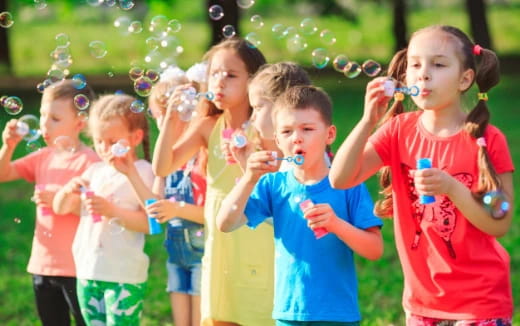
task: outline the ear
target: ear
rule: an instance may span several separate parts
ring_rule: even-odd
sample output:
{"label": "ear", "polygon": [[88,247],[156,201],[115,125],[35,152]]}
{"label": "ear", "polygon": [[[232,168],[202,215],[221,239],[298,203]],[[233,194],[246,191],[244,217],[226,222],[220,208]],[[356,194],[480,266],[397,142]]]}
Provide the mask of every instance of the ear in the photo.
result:
{"label": "ear", "polygon": [[336,137],[337,131],[336,126],[334,125],[330,125],[327,130],[327,134],[326,143],[327,145],[331,145],[334,141]]}
{"label": "ear", "polygon": [[136,129],[136,130],[132,132],[130,138],[132,148],[138,145],[142,142],[144,135],[144,131],[141,129]]}
{"label": "ear", "polygon": [[462,73],[459,84],[459,91],[464,92],[469,89],[473,82],[475,77],[475,71],[472,69],[468,69]]}

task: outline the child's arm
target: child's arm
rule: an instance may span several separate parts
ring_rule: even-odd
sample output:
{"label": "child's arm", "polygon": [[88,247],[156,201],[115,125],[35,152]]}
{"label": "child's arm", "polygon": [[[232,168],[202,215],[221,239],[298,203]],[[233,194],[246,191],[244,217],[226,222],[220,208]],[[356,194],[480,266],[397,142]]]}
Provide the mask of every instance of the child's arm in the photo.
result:
{"label": "child's arm", "polygon": [[414,180],[417,191],[422,195],[446,195],[466,218],[477,228],[491,236],[500,237],[506,234],[510,227],[512,218],[514,194],[512,173],[503,173],[498,176],[502,185],[502,190],[509,202],[511,206],[503,218],[497,219],[492,217],[490,213],[485,209],[482,202],[476,200],[473,196],[471,190],[462,183],[444,171],[436,168],[420,170],[414,170]]}
{"label": "child's arm", "polygon": [[304,217],[308,219],[308,225],[313,229],[320,228],[324,228],[329,232],[333,233],[355,252],[360,255],[368,259],[373,260],[379,259],[383,253],[383,241],[379,227],[372,227],[365,229],[360,229],[337,216],[329,204],[315,204],[311,207],[304,210]]}
{"label": "child's arm", "polygon": [[52,205],[53,210],[56,214],[60,214],[60,215],[72,213],[80,216],[81,202],[81,187],[88,187],[88,182],[80,177],[76,177],[71,179],[68,183],[55,194]]}
{"label": "child's arm", "polygon": [[330,180],[333,187],[342,189],[352,187],[364,181],[369,177],[377,172],[382,167],[382,161],[372,145],[368,143],[368,139],[376,125],[383,115],[386,110],[390,98],[384,95],[383,83],[386,78],[377,78],[368,83],[365,98],[365,107],[363,116],[342,144],[336,154],[331,166],[330,175]]}
{"label": "child's arm", "polygon": [[169,109],[166,114],[154,149],[152,164],[153,170],[156,175],[161,177],[165,177],[180,167],[196,154],[201,147],[207,146],[207,140],[215,122],[214,118],[208,117],[195,120],[191,123],[187,130],[182,134],[178,131],[181,127],[180,123],[186,122],[179,122],[180,119],[174,117],[177,113]]}
{"label": "child's arm", "polygon": [[248,199],[261,175],[270,172],[275,172],[278,168],[276,165],[266,164],[273,159],[271,151],[260,151],[254,153],[248,158],[246,172],[240,179],[223,201],[216,218],[217,227],[220,231],[225,232],[233,231],[247,222],[244,212]]}
{"label": "child's arm", "polygon": [[17,127],[17,119],[11,119],[6,125],[3,131],[2,135],[2,139],[3,143],[0,149],[0,182],[12,181],[20,178],[20,176],[14,167],[12,166],[11,161],[16,147],[18,143],[22,140],[22,136],[18,135],[16,131]]}

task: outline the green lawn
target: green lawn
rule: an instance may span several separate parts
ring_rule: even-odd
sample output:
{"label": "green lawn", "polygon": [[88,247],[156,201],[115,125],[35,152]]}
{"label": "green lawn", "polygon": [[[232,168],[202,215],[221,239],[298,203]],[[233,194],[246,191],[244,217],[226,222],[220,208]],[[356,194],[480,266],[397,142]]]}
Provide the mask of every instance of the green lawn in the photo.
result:
{"label": "green lawn", "polygon": [[[29,255],[34,224],[34,206],[29,200],[33,187],[24,182],[0,184],[0,205],[4,222],[0,226],[0,261],[0,280],[0,320],[4,321],[2,325],[34,325],[36,322],[30,278],[25,269]],[[385,242],[385,255],[379,260],[374,262],[358,259],[358,271],[361,306],[364,318],[363,325],[403,325],[403,315],[400,302],[402,287],[402,274],[394,246],[391,220],[385,220],[383,231]],[[312,76],[315,83],[323,87],[330,93],[335,105],[334,121],[338,128],[338,137],[333,148],[337,148],[361,115],[364,87],[367,81],[365,77],[352,81],[336,75],[326,75],[320,72]],[[150,275],[148,283],[148,293],[146,298],[143,325],[171,325],[168,298],[164,291],[166,274],[164,268],[166,254],[162,246],[162,236],[148,236],[146,251],[151,259]],[[508,138],[515,165],[520,167],[520,130],[517,126],[516,113],[520,103],[520,96],[514,91],[520,82],[520,76],[505,76],[497,88],[491,91],[489,104],[492,112],[492,122],[504,131]],[[511,256],[512,276],[513,287],[517,294],[520,287],[520,254],[513,249],[520,247],[520,224],[514,222],[510,232],[499,241],[508,249]],[[375,199],[377,191],[376,179],[369,179],[368,184]],[[514,178],[517,194],[520,189],[520,181],[517,173]],[[0,125],[4,126],[5,114],[0,114]],[[24,154],[23,146],[19,146],[17,156]],[[516,311],[520,310],[520,300],[516,297]],[[520,324],[520,314],[516,314],[514,321]],[[515,219],[518,215],[518,208],[515,208]]]}
{"label": "green lawn", "polygon": [[[147,27],[151,17],[160,13],[182,21],[182,31],[176,35],[185,52],[177,58],[179,65],[185,68],[199,60],[208,43],[207,28],[201,17],[206,12],[196,1],[177,1],[174,10],[170,10],[160,1],[154,1],[150,12],[106,10],[102,14],[85,6],[68,11],[58,6],[59,10],[44,16],[30,7],[14,10],[15,24],[9,30],[15,74],[19,76],[28,76],[43,80],[51,64],[49,54],[55,46],[55,35],[66,32],[70,37],[73,62],[70,73],[82,73],[96,80],[93,85],[98,92],[102,93],[122,88],[130,94],[132,90],[127,74],[132,62],[141,63],[148,50],[145,45],[149,32],[120,36],[112,25],[113,20],[120,15],[134,15]],[[307,37],[309,45],[305,51],[294,53],[287,50],[286,39],[275,39],[270,28],[277,23],[297,27],[301,18],[280,5],[278,0],[268,1],[273,7],[260,6],[265,1],[259,0],[254,7],[244,12],[242,17],[244,34],[255,30],[262,41],[260,48],[270,62],[285,60],[298,61],[310,67],[312,48],[327,47],[332,58],[338,54],[346,54],[349,58],[361,62],[369,57],[386,65],[392,53],[390,10],[384,0],[380,5],[370,1],[344,1],[354,5],[360,21],[347,22],[335,17],[313,17],[321,31],[326,28],[336,33],[337,41],[334,45],[324,45],[316,35]],[[34,187],[22,181],[0,184],[0,213],[4,220],[0,227],[0,324],[13,326],[38,325],[33,299],[31,280],[25,269],[29,256],[34,226],[35,205],[29,202]],[[358,272],[361,307],[365,326],[404,325],[401,304],[402,274],[394,246],[391,220],[385,220],[383,231],[385,242],[385,253],[382,259],[375,262],[358,259]],[[334,123],[338,126],[338,137],[333,147],[337,148],[361,115],[366,77],[362,76],[352,80],[330,71],[313,70],[313,82],[329,91],[335,105]],[[165,289],[166,274],[164,267],[166,253],[162,246],[163,236],[148,236],[146,250],[152,260],[142,326],[171,325],[169,302]],[[520,129],[517,124],[520,96],[516,88],[520,83],[520,75],[505,75],[498,87],[490,92],[491,121],[507,135],[515,166],[520,166]],[[498,54],[510,56],[520,54],[520,28],[518,0],[511,0],[512,7],[495,5],[489,9],[489,24]],[[409,13],[409,30],[413,30],[434,23],[453,24],[468,32],[468,19],[461,10],[462,4],[445,6],[452,1],[441,1],[444,7],[433,6]],[[514,222],[511,229],[500,241],[511,254],[512,279],[514,292],[520,293],[520,253],[513,251],[520,246],[520,224]],[[11,84],[0,90],[0,96],[5,94],[20,96],[24,102],[24,113],[36,112],[40,95],[34,90],[34,85]],[[101,40],[107,45],[108,55],[101,59],[95,59],[89,54],[88,43],[94,40]],[[248,22],[250,17],[257,13],[262,15],[265,24],[263,29],[256,31]],[[520,325],[520,298],[515,297],[516,315],[513,322]],[[376,199],[377,181],[373,178],[367,181],[372,194]],[[4,126],[9,116],[0,110],[0,128]],[[517,193],[520,189],[520,180],[517,172],[514,177]],[[26,154],[22,144],[16,152],[16,158]],[[0,82],[4,70],[0,66]],[[515,219],[519,211],[515,206]],[[62,2],[48,1],[54,5]]]}

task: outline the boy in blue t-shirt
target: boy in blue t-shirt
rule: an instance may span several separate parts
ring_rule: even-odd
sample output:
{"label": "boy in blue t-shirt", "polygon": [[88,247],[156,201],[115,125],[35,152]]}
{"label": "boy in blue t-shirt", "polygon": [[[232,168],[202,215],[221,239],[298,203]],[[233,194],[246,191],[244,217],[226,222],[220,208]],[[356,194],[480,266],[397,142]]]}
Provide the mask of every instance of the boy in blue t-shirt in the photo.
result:
{"label": "boy in blue t-shirt", "polygon": [[[366,187],[362,184],[353,188],[342,190],[332,188],[328,177],[329,169],[323,158],[326,147],[335,140],[336,129],[332,122],[332,105],[329,97],[321,89],[311,86],[296,86],[289,89],[276,101],[272,115],[275,128],[275,140],[286,157],[278,159],[269,150],[252,153],[248,159],[246,172],[225,199],[217,217],[217,226],[221,231],[228,232],[246,224],[253,229],[268,217],[273,216],[275,243],[275,292],[273,316],[278,325],[359,325],[360,317],[357,296],[357,283],[353,256],[354,252],[368,259],[378,259],[383,253],[383,243],[380,231],[381,220],[373,215],[373,204]],[[283,159],[296,163],[290,171],[278,172],[276,161]]]}

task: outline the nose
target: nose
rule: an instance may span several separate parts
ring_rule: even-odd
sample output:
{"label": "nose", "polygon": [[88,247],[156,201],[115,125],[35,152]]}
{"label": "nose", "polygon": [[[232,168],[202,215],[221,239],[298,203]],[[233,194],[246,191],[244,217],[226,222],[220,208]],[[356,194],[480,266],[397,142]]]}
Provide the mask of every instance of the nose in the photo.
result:
{"label": "nose", "polygon": [[300,131],[296,130],[295,130],[292,135],[292,143],[295,144],[301,144],[303,141],[302,133]]}
{"label": "nose", "polygon": [[420,71],[419,72],[419,79],[425,81],[429,81],[431,78],[430,72],[428,67],[426,66],[428,65],[423,65]]}

